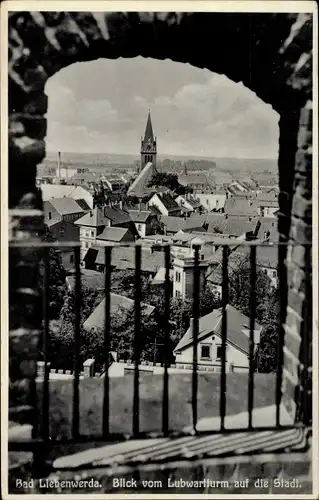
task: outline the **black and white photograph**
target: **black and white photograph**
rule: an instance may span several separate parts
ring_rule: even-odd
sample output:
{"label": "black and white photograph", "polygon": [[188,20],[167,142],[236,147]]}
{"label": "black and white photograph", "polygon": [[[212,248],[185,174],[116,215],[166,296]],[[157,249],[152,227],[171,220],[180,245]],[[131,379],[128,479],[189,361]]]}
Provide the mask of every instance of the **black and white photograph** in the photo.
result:
{"label": "black and white photograph", "polygon": [[3,498],[72,495],[94,498],[171,497],[189,495],[210,497],[264,495],[277,498],[318,498],[318,436],[318,173],[317,4],[311,1],[153,2],[8,1],[1,5],[1,444]]}

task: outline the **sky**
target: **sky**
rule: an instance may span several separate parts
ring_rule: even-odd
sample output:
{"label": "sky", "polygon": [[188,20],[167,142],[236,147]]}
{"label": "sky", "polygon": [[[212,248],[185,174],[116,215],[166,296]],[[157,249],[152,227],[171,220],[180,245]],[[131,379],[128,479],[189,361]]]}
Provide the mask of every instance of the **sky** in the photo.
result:
{"label": "sky", "polygon": [[49,100],[47,117],[48,121],[47,148],[48,152],[106,153],[139,154],[141,136],[144,132],[148,112],[150,108],[154,132],[157,137],[158,154],[211,157],[250,158],[276,158],[278,151],[278,114],[241,83],[235,83],[224,76],[186,64],[138,57],[131,59],[100,59],[90,62],[77,63],[63,69],[48,80],[46,90]]}

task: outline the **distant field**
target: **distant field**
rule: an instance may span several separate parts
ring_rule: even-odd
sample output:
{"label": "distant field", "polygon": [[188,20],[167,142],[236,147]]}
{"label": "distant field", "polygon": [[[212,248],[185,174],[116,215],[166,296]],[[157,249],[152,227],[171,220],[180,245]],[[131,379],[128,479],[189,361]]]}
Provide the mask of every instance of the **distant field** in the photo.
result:
{"label": "distant field", "polygon": [[[158,160],[162,161],[166,158],[177,161],[198,160],[211,160],[215,162],[217,170],[233,172],[237,174],[247,172],[256,173],[262,173],[266,171],[270,172],[277,176],[278,174],[277,159],[253,159],[231,158],[215,158],[185,157],[161,154],[163,155],[158,155]],[[105,154],[83,153],[63,153],[61,156],[62,164],[66,164],[72,166],[78,166],[84,168],[91,168],[95,170],[103,170],[112,168],[131,166],[140,158],[139,155]],[[55,167],[57,163],[57,153],[48,152],[47,156],[41,165],[48,167]]]}

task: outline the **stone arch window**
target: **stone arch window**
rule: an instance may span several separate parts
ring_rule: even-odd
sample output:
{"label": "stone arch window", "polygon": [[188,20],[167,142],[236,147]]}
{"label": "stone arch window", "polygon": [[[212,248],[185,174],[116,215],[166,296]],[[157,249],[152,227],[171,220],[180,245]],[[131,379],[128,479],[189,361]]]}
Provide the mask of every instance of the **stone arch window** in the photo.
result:
{"label": "stone arch window", "polygon": [[[9,17],[9,53],[8,70],[9,92],[9,209],[38,210],[38,228],[43,222],[42,201],[36,186],[36,167],[45,157],[47,97],[44,90],[47,79],[62,68],[76,62],[107,58],[144,56],[183,62],[221,74],[236,82],[241,82],[279,113],[279,131],[278,160],[280,191],[286,195],[279,196],[279,220],[278,227],[281,241],[304,241],[305,247],[311,241],[312,145],[312,14],[191,13],[165,12],[158,13],[126,12],[91,13],[79,12],[10,12]],[[36,269],[42,253],[32,249],[32,260],[25,250],[15,253],[11,265],[15,269],[15,261],[19,263],[20,273],[14,273],[10,282],[10,335],[14,337],[16,330],[25,329],[26,339],[34,338],[29,348],[31,362],[25,365],[23,352],[18,351],[24,340],[15,345],[15,358],[22,361],[12,378],[12,405],[19,405],[21,388],[27,392],[26,399],[31,406],[36,407],[32,363],[38,348],[36,340],[41,330],[41,316],[39,312],[42,298],[38,295],[36,273],[30,272],[30,266]],[[282,273],[280,287],[292,289],[298,287],[297,301],[286,293],[281,310],[281,323],[289,322],[290,316],[302,314],[303,302],[300,292],[304,293],[307,282],[300,279],[300,273],[304,273],[304,252],[293,252],[289,254],[291,273]],[[20,235],[30,236],[30,226],[27,218],[18,216]],[[280,252],[281,263],[286,259],[286,250],[283,246]],[[23,420],[33,422],[34,413]],[[218,47],[207,52],[207,47]],[[21,272],[24,265],[28,272]],[[303,329],[299,331],[303,340]],[[309,320],[304,318],[309,328]]]}

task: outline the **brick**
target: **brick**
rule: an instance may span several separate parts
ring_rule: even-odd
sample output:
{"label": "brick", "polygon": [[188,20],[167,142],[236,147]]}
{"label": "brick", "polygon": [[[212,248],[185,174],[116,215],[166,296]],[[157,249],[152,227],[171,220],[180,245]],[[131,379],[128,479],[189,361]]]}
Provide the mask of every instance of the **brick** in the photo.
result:
{"label": "brick", "polygon": [[312,221],[312,193],[303,188],[301,185],[299,187],[298,185],[295,193],[293,197],[292,205],[292,209],[291,211],[293,216],[300,218],[306,221]]}
{"label": "brick", "polygon": [[302,269],[306,268],[305,267],[305,263],[306,249],[304,245],[297,244],[292,247],[291,261],[296,265],[295,270],[295,272],[297,268]]}
{"label": "brick", "polygon": [[299,336],[297,337],[287,325],[284,325],[285,334],[284,343],[288,350],[294,354],[299,359],[301,341],[301,337]]}
{"label": "brick", "polygon": [[282,392],[285,394],[290,398],[296,401],[297,401],[298,391],[298,381],[293,382],[289,376],[289,372],[287,376],[287,374],[284,367],[283,373],[282,386]]}
{"label": "brick", "polygon": [[303,174],[307,174],[312,177],[312,165],[313,161],[312,157],[312,153],[308,150],[299,149],[296,153],[295,160],[295,171]]}
{"label": "brick", "polygon": [[298,358],[295,357],[291,352],[286,349],[288,348],[284,348],[283,357],[283,364],[284,368],[288,371],[294,380],[298,380],[299,374],[299,368],[300,364]]}
{"label": "brick", "polygon": [[295,311],[295,313],[299,315],[299,317],[303,318],[303,312],[305,296],[304,293],[300,293],[290,288],[288,291],[288,305],[291,309]]}
{"label": "brick", "polygon": [[298,148],[301,149],[307,149],[308,145],[312,145],[312,131],[310,128],[309,130],[307,126],[302,126],[299,128],[298,137]]}
{"label": "brick", "polygon": [[296,404],[294,400],[295,399],[290,398],[287,393],[283,393],[282,399],[282,403],[286,410],[290,416],[292,420],[295,420],[296,410]]}
{"label": "brick", "polygon": [[24,112],[28,114],[44,115],[47,111],[48,105],[48,99],[46,95],[43,91],[40,91],[40,92],[32,94],[25,106],[24,108]]}
{"label": "brick", "polygon": [[9,344],[10,356],[22,358],[27,359],[36,359],[39,353],[38,350],[39,341],[41,333],[39,330],[29,330],[22,328],[10,331]]}
{"label": "brick", "polygon": [[292,238],[296,243],[301,244],[312,243],[312,225],[300,219],[296,219],[295,217],[292,217],[291,222],[291,233],[290,233]]}
{"label": "brick", "polygon": [[32,392],[33,384],[33,379],[25,378],[17,380],[14,381],[10,380],[9,406],[31,405],[32,400],[33,396]]}
{"label": "brick", "polygon": [[294,312],[294,310],[290,309],[287,312],[286,321],[286,325],[291,329],[296,336],[301,335],[302,335],[303,322],[304,321],[300,319],[299,315]]}
{"label": "brick", "polygon": [[309,130],[312,129],[313,121],[313,115],[312,102],[308,100],[307,105],[307,106],[301,109],[300,114],[300,119],[299,124],[302,126],[306,126]]}
{"label": "brick", "polygon": [[35,360],[11,358],[9,361],[9,369],[10,379],[13,381],[24,378],[35,378],[37,373],[37,365]]}

